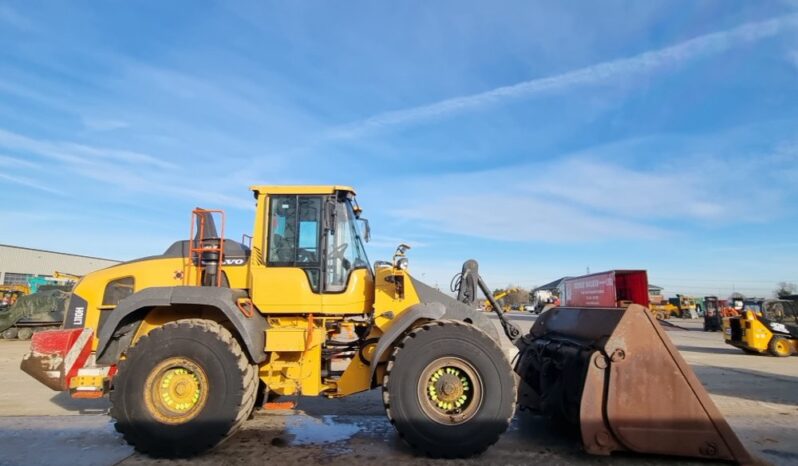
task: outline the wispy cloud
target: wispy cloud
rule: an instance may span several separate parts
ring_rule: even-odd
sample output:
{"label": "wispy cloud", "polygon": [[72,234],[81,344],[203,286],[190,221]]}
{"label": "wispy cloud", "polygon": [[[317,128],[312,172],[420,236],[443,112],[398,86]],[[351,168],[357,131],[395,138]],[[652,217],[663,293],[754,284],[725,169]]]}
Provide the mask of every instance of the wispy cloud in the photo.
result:
{"label": "wispy cloud", "polygon": [[48,186],[42,184],[27,177],[0,172],[0,179],[13,183],[49,193],[54,194],[61,195],[65,194],[63,192]]}
{"label": "wispy cloud", "polygon": [[83,125],[89,130],[94,131],[108,131],[125,128],[130,125],[126,122],[121,120],[109,118],[105,118],[83,117],[82,120]]}
{"label": "wispy cloud", "polygon": [[662,229],[626,219],[596,214],[584,209],[559,202],[505,191],[494,195],[470,196],[443,196],[424,204],[394,211],[396,215],[421,222],[431,228],[448,233],[496,240],[517,241],[540,241],[552,243],[589,241],[615,239],[658,239],[669,233]]}
{"label": "wispy cloud", "polygon": [[0,166],[7,167],[20,167],[28,169],[35,169],[40,168],[38,164],[18,158],[4,155],[0,155]]}
{"label": "wispy cloud", "polygon": [[[787,143],[777,144],[772,152],[728,154],[725,146],[705,154],[693,151],[685,152],[672,135],[667,137],[674,146],[663,163],[641,155],[665,144],[662,136],[626,141],[561,156],[553,161],[532,163],[472,173],[427,177],[409,181],[402,206],[392,211],[398,219],[414,221],[433,230],[481,238],[516,241],[573,242],[626,239],[656,239],[669,237],[687,228],[710,228],[772,220],[783,213],[789,201],[798,191],[782,174],[793,167],[798,156],[798,147]],[[485,186],[488,182],[490,193],[471,197],[452,192],[451,186]],[[684,137],[686,145],[711,145],[710,141]],[[710,137],[717,142],[729,136],[727,132]],[[626,159],[633,153],[633,160],[617,161]]]}
{"label": "wispy cloud", "polygon": [[[20,134],[0,129],[0,146],[18,153],[28,153],[54,161],[62,166],[48,165],[50,171],[56,172],[60,169],[65,169],[87,179],[130,191],[210,203],[216,206],[227,206],[242,209],[252,209],[253,204],[247,196],[230,196],[217,191],[194,186],[187,174],[186,168],[150,155],[137,152],[93,146],[67,141],[51,141],[34,139]],[[59,192],[27,178],[6,175],[2,177],[16,183],[51,192]],[[9,163],[26,164],[30,167],[34,163],[3,156]]]}
{"label": "wispy cloud", "polygon": [[448,99],[426,105],[401,110],[382,113],[357,122],[332,129],[328,134],[332,138],[355,138],[369,132],[395,126],[406,125],[460,113],[507,101],[526,98],[539,94],[564,90],[577,86],[593,84],[606,81],[616,77],[634,75],[675,65],[704,56],[720,53],[736,46],[756,41],[776,35],[785,29],[798,25],[798,15],[791,14],[764,21],[747,23],[731,29],[707,34],[664,48],[645,52],[635,56],[600,63],[554,76],[530,80],[475,94]]}
{"label": "wispy cloud", "polygon": [[131,151],[91,146],[70,142],[41,140],[35,139],[13,132],[0,129],[0,146],[8,149],[33,153],[38,155],[68,163],[85,165],[90,163],[94,160],[102,159],[133,164],[143,164],[158,168],[174,168],[175,164],[160,159],[150,155]]}

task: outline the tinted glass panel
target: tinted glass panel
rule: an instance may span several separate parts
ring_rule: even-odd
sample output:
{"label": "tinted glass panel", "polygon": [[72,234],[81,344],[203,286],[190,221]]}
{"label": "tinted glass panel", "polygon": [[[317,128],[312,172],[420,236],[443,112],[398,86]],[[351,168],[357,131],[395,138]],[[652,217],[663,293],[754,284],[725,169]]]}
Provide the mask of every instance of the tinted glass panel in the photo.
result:
{"label": "tinted glass panel", "polygon": [[120,300],[134,293],[134,277],[125,277],[109,282],[107,285],[103,297],[103,305],[117,305]]}
{"label": "tinted glass panel", "polygon": [[269,266],[299,267],[305,270],[313,290],[318,292],[320,280],[320,239],[321,199],[317,196],[291,196],[272,196],[270,204],[268,250],[267,262]]}
{"label": "tinted glass panel", "polygon": [[336,203],[335,228],[327,234],[326,272],[325,291],[338,292],[345,290],[350,272],[358,268],[368,268],[369,264],[360,237],[355,216],[350,203],[346,201]]}

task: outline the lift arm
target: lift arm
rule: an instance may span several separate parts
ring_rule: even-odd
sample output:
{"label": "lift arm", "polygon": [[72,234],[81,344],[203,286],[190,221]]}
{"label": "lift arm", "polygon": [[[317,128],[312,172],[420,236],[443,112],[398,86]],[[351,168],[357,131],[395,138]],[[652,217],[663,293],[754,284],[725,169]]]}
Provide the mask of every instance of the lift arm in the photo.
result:
{"label": "lift arm", "polygon": [[490,289],[482,279],[478,272],[478,263],[474,259],[466,261],[463,265],[462,272],[453,278],[450,290],[458,292],[457,300],[469,305],[473,305],[476,300],[477,292],[477,287],[482,292],[491,306],[493,311],[498,317],[505,333],[510,340],[514,343],[520,336],[520,329],[512,323],[506,319],[501,308],[492,294]]}

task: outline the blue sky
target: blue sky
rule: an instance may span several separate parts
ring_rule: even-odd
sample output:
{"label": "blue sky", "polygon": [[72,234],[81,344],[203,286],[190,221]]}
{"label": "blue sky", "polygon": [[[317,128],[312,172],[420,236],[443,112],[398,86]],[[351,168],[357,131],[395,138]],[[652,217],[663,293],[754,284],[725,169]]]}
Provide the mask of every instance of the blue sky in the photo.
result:
{"label": "blue sky", "polygon": [[387,258],[399,240],[412,244],[411,268],[422,279],[445,286],[465,258],[477,258],[490,285],[539,285],[563,275],[617,268],[643,268],[669,293],[728,295],[733,290],[769,296],[779,281],[798,281],[798,4],[794,1],[496,2],[0,2],[0,243],[124,259],[157,253],[187,234],[191,207],[225,208],[232,237],[251,232],[253,210],[250,184],[336,183],[356,186],[375,238],[367,247],[371,259]]}

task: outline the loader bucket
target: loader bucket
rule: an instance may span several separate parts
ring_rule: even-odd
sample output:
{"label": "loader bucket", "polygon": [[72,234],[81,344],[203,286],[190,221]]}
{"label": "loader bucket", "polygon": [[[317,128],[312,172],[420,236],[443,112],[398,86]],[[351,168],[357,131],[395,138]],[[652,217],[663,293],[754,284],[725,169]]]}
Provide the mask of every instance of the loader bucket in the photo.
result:
{"label": "loader bucket", "polygon": [[554,308],[539,316],[528,335],[517,342],[520,351],[516,371],[523,381],[519,398],[521,408],[529,408],[578,427],[584,449],[590,454],[607,455],[615,451],[625,451],[752,463],[752,459],[710,398],[702,385],[650,312],[640,305],[632,305],[627,308]]}

